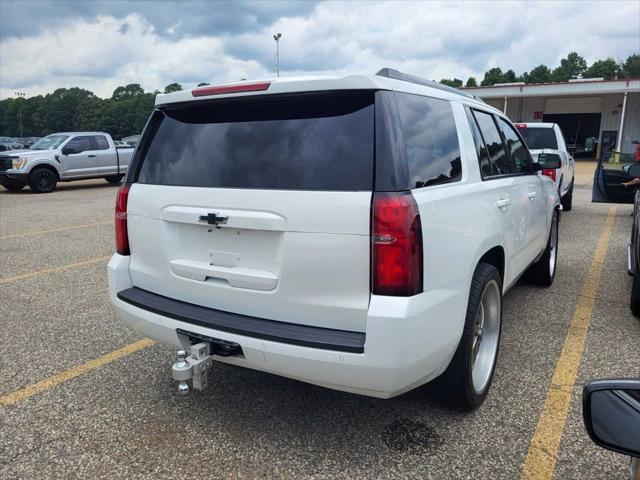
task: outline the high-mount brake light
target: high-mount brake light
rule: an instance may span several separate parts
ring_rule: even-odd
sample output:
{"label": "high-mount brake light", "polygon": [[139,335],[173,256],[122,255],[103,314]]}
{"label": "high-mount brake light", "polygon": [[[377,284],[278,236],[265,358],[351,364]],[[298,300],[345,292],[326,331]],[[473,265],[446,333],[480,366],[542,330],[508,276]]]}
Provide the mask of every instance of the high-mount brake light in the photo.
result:
{"label": "high-mount brake light", "polygon": [[400,296],[411,296],[422,292],[423,286],[423,264],[422,231],[418,207],[411,192],[385,193],[380,192],[374,194],[372,209],[372,230],[371,263],[372,293],[377,295]]}
{"label": "high-mount brake light", "polygon": [[243,84],[220,86],[207,86],[194,89],[191,93],[195,97],[215,95],[234,93],[254,92],[267,90],[269,87],[271,82],[259,82],[261,83]]}
{"label": "high-mount brake light", "polygon": [[130,255],[130,250],[128,237],[127,218],[127,210],[128,196],[130,188],[130,184],[123,184],[120,188],[117,193],[115,209],[115,230],[116,252],[121,255]]}

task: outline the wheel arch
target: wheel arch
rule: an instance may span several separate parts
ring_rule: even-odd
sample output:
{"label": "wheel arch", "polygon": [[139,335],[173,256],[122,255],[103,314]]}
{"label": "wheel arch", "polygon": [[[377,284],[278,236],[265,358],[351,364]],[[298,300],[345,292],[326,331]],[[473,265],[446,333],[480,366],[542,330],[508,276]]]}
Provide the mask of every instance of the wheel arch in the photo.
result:
{"label": "wheel arch", "polygon": [[485,252],[478,260],[477,264],[486,263],[494,266],[498,271],[500,275],[501,279],[504,285],[505,279],[505,253],[503,247],[500,245],[496,245]]}
{"label": "wheel arch", "polygon": [[47,162],[41,162],[43,163],[38,163],[33,165],[30,169],[28,173],[30,175],[35,169],[40,168],[45,168],[52,171],[56,176],[57,181],[60,181],[60,175],[56,167]]}

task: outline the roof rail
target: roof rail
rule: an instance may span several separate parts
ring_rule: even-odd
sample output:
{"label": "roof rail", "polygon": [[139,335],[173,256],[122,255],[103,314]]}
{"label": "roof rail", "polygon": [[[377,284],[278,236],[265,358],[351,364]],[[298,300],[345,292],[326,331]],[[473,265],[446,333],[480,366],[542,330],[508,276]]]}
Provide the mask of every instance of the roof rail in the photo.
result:
{"label": "roof rail", "polygon": [[425,79],[398,71],[391,68],[382,68],[375,74],[378,76],[385,77],[393,79],[422,85],[441,90],[454,94],[474,99],[478,101],[484,102],[481,98],[476,95],[468,93],[452,87],[430,80]]}

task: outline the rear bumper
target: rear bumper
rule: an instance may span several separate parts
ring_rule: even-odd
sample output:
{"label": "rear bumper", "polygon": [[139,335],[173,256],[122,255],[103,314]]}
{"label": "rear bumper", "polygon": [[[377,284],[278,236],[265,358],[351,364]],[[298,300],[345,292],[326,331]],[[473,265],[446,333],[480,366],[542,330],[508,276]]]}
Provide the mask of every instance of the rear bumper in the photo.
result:
{"label": "rear bumper", "polygon": [[[127,296],[123,292],[133,288],[129,274],[129,257],[115,254],[109,263],[108,270],[110,300],[120,318],[139,333],[177,349],[186,347],[187,338],[177,333],[178,329],[237,343],[242,347],[244,357],[214,357],[219,361],[276,374],[329,388],[382,398],[390,398],[416,387],[440,375],[447,367],[455,351],[461,335],[466,307],[465,287],[436,289],[411,298],[385,297],[372,296],[367,321],[366,335],[356,332],[343,332],[358,335],[364,340],[364,350],[360,353],[342,350],[336,344],[331,348],[295,344],[285,338],[277,340],[257,336],[246,330],[242,332],[239,328],[232,332],[223,324],[208,326],[185,321],[169,311],[170,315],[159,314],[160,308],[167,310],[167,305],[134,304],[119,297]],[[319,329],[328,331],[318,333],[314,341],[322,340],[322,334],[342,331]],[[154,297],[148,297],[146,301],[153,302]],[[264,322],[283,323],[259,319]]]}

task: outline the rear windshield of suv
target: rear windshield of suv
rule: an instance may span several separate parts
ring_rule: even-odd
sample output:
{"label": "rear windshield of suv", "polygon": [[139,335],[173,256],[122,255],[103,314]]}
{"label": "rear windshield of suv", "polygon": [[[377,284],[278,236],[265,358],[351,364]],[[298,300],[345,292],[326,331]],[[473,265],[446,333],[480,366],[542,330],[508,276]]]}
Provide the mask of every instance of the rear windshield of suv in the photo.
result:
{"label": "rear windshield of suv", "polygon": [[553,128],[541,127],[520,127],[518,130],[530,150],[545,149],[557,149],[558,147],[555,133]]}
{"label": "rear windshield of suv", "polygon": [[142,153],[141,164],[137,182],[149,184],[221,188],[325,190],[372,190],[374,154],[374,91],[344,91],[259,97],[208,102],[195,102],[172,108],[166,108],[146,151]]}

